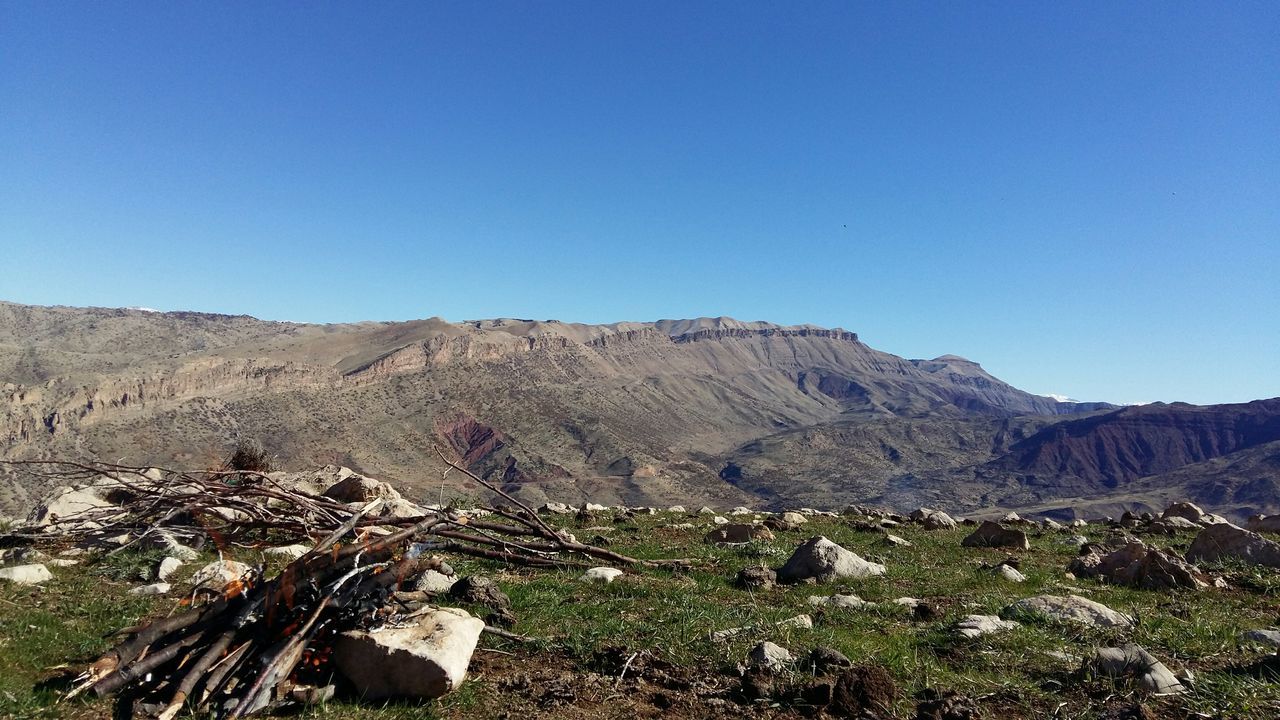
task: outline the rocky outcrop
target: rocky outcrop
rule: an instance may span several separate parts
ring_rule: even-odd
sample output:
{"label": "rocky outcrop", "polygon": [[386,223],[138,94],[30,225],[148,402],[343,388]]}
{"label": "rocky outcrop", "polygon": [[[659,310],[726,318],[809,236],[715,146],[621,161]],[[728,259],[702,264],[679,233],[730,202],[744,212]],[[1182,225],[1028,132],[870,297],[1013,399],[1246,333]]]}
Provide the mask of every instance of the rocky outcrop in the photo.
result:
{"label": "rocky outcrop", "polygon": [[1246,563],[1276,568],[1280,568],[1280,544],[1262,537],[1258,534],[1227,523],[1213,524],[1200,531],[1188,549],[1186,555],[1187,560],[1193,562],[1220,562],[1226,560],[1238,560]]}

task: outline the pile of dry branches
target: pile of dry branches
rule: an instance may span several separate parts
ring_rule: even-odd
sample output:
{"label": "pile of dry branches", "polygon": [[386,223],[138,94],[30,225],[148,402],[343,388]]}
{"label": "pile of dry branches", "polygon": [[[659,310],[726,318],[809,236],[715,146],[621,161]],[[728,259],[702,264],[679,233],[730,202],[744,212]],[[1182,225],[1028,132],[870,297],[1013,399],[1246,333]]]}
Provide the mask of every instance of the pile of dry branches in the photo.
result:
{"label": "pile of dry branches", "polygon": [[[229,718],[242,717],[272,706],[296,683],[331,672],[328,655],[337,634],[396,612],[395,599],[402,586],[452,553],[536,568],[585,567],[591,559],[621,565],[676,563],[680,561],[641,561],[576,541],[569,533],[553,528],[526,505],[441,455],[450,470],[463,473],[507,502],[470,515],[451,509],[428,509],[410,518],[378,514],[383,502],[377,499],[357,508],[325,497],[285,487],[263,473],[240,471],[182,472],[87,462],[25,462],[25,468],[66,484],[89,482],[109,489],[110,504],[52,520],[47,527],[18,527],[4,541],[43,544],[111,544],[115,551],[166,537],[193,544],[207,537],[221,548],[302,542],[312,548],[269,580],[261,571],[204,599],[194,596],[185,611],[129,630],[129,637],[91,665],[71,694],[87,691],[103,696],[119,693],[162,708],[160,717],[170,719],[187,706]],[[506,637],[520,637],[488,627]]]}

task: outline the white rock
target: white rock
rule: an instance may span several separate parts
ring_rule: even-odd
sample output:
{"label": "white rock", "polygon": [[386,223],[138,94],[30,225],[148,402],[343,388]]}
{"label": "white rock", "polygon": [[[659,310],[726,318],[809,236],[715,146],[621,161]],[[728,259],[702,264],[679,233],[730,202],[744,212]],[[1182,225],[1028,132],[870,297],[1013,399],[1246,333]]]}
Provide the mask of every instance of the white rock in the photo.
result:
{"label": "white rock", "polygon": [[812,629],[813,623],[811,616],[804,614],[783,620],[777,623],[775,627],[786,629]]}
{"label": "white rock", "polygon": [[730,523],[730,520],[722,516],[716,516],[712,518],[715,525],[725,525]]}
{"label": "white rock", "polygon": [[909,597],[901,597],[892,601],[893,604],[901,606],[911,610],[913,610],[920,605],[923,601],[920,599]]}
{"label": "white rock", "polygon": [[1061,596],[1041,595],[1020,600],[1009,606],[1008,610],[1044,616],[1062,622],[1070,622],[1093,627],[1106,627],[1131,628],[1134,624],[1133,618],[1099,603],[1077,595]]}
{"label": "white rock", "polygon": [[299,544],[288,545],[269,548],[264,551],[265,555],[283,558],[289,561],[295,560],[303,556],[311,550],[310,546]]}
{"label": "white rock", "polygon": [[667,511],[671,513],[685,513],[687,512],[685,507],[681,505],[674,505],[669,507]]}
{"label": "white rock", "polygon": [[801,513],[788,511],[783,513],[782,514],[780,519],[785,523],[792,525],[799,525],[807,523],[807,517]]}
{"label": "white rock", "polygon": [[567,504],[556,502],[548,502],[539,508],[538,511],[541,514],[546,514],[567,515],[574,514],[578,511]]}
{"label": "white rock", "polygon": [[886,566],[868,561],[840,546],[823,536],[817,536],[800,545],[787,562],[778,571],[778,581],[782,583],[793,583],[813,578],[822,583],[837,579],[857,579],[881,575],[886,572]]}
{"label": "white rock", "polygon": [[455,689],[464,681],[468,665],[485,623],[461,610],[432,608],[411,616],[412,622],[407,626],[387,626],[367,631],[349,631],[340,635],[334,649],[334,659],[339,670],[352,682],[358,695],[369,700],[397,697],[437,698]]}
{"label": "white rock", "polygon": [[679,523],[669,526],[673,529],[680,530],[690,530],[696,527],[693,523]]}
{"label": "white rock", "polygon": [[415,583],[415,590],[431,594],[438,595],[446,593],[451,589],[457,578],[453,576],[447,575],[435,569],[426,569],[419,577]]}
{"label": "white rock", "polygon": [[47,526],[56,521],[73,520],[88,512],[101,508],[111,507],[113,504],[104,497],[102,490],[92,487],[75,488],[64,486],[51,491],[33,510],[27,520],[35,526]]}
{"label": "white rock", "polygon": [[968,615],[956,625],[956,631],[961,637],[974,638],[987,634],[1011,630],[1019,627],[1019,623],[1012,621],[1005,621],[994,615]]}
{"label": "white rock", "polygon": [[1026,576],[1016,569],[1006,564],[1001,564],[996,569],[997,574],[1009,581],[1021,583],[1027,580]]}
{"label": "white rock", "polygon": [[221,592],[228,586],[249,576],[252,572],[252,568],[246,564],[230,560],[218,560],[210,563],[196,572],[190,581],[194,589],[203,588]]}
{"label": "white rock", "polygon": [[79,565],[79,560],[64,558],[54,558],[45,561],[45,564],[54,567],[69,567]]}
{"label": "white rock", "polygon": [[618,577],[622,575],[623,571],[619,569],[608,567],[597,567],[587,570],[579,579],[580,581],[606,584],[611,583]]}
{"label": "white rock", "polygon": [[605,512],[609,510],[608,507],[600,504],[592,503],[585,503],[584,509],[588,512]]}
{"label": "white rock", "polygon": [[789,651],[769,641],[765,641],[756,645],[750,652],[748,656],[748,662],[750,666],[764,668],[776,672],[785,670],[788,665],[792,663],[793,658]]}
{"label": "white rock", "polygon": [[732,509],[728,514],[734,516],[747,515],[752,514],[753,511],[748,508],[739,506]]}
{"label": "white rock", "polygon": [[324,491],[323,496],[345,503],[367,503],[375,499],[392,500],[402,499],[400,493],[386,483],[358,474],[351,474]]}
{"label": "white rock", "polygon": [[809,596],[808,601],[810,605],[819,606],[827,606],[845,609],[860,609],[870,607],[874,607],[875,603],[870,602],[863,600],[855,595],[836,594],[829,596]]}
{"label": "white rock", "polygon": [[146,596],[161,595],[169,593],[171,589],[170,583],[160,582],[136,587],[129,590],[129,594]]}
{"label": "white rock", "polygon": [[701,515],[706,515],[708,514],[713,515],[717,512],[711,508],[707,506],[702,506],[697,512]]}
{"label": "white rock", "polygon": [[44,564],[29,564],[0,568],[0,580],[5,580],[20,585],[33,585],[52,580],[53,576]]}
{"label": "white rock", "polygon": [[165,581],[170,577],[183,565],[182,561],[174,557],[165,557],[159,564],[157,569],[156,576],[157,580],[161,582]]}

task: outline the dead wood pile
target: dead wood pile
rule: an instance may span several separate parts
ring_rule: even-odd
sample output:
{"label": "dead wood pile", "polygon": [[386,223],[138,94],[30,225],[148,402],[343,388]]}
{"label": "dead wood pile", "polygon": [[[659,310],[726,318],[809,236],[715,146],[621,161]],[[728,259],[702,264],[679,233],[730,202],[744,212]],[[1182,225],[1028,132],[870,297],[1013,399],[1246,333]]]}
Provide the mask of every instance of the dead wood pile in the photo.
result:
{"label": "dead wood pile", "polygon": [[[382,514],[387,502],[346,503],[278,483],[263,473],[239,471],[186,472],[87,462],[27,462],[22,467],[68,485],[91,483],[105,500],[37,524],[19,526],[0,536],[0,543],[42,546],[95,546],[117,552],[124,548],[214,543],[221,549],[300,543],[312,548],[268,579],[261,568],[216,592],[188,596],[177,613],[128,630],[128,637],[90,665],[70,694],[118,695],[149,708],[167,720],[187,708],[232,719],[260,712],[282,701],[293,686],[332,673],[330,657],[337,634],[413,609],[398,600],[399,590],[452,553],[533,568],[588,567],[591,560],[620,565],[663,565],[680,561],[642,561],[583,543],[543,521],[530,507],[442,456],[449,468],[465,474],[506,502],[466,512],[448,508],[419,508],[409,516]],[[520,636],[486,627],[514,640]]]}

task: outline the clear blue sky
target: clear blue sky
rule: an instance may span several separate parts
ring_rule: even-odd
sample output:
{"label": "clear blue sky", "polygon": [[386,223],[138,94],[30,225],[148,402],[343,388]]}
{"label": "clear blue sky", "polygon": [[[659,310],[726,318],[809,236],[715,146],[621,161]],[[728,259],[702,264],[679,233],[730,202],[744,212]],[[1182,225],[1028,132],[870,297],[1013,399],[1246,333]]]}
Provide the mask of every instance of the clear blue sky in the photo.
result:
{"label": "clear blue sky", "polygon": [[1280,2],[1250,3],[561,2],[549,3],[73,3],[4,1],[0,9],[0,298],[25,303],[195,309],[301,321],[512,316],[597,322],[711,315],[846,327],[873,346],[912,358],[960,353],[1028,391],[1116,401],[1237,402],[1280,393]]}

